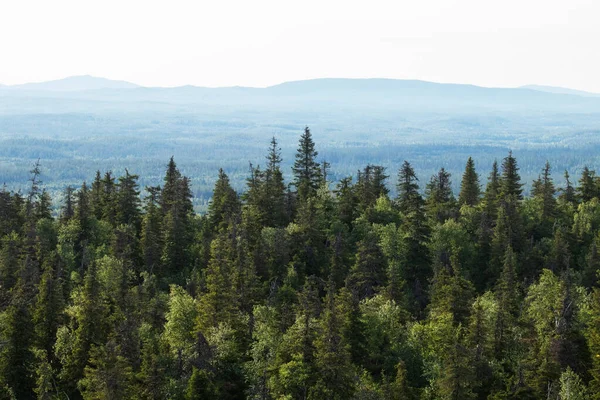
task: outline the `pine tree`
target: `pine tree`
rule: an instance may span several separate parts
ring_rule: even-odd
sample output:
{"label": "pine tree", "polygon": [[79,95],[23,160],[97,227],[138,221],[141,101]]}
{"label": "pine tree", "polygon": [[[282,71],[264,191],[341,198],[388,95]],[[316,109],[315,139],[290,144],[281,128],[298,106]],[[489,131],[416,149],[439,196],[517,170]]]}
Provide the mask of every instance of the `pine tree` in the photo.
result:
{"label": "pine tree", "polygon": [[304,132],[301,136],[294,163],[292,170],[294,175],[294,185],[297,191],[298,197],[301,201],[305,201],[306,199],[315,195],[318,188],[319,188],[322,177],[320,166],[316,161],[318,153],[315,149],[315,145],[309,128],[306,126]]}
{"label": "pine tree", "polygon": [[480,196],[481,192],[479,182],[479,178],[477,173],[475,167],[473,159],[469,157],[466,164],[461,183],[461,188],[458,202],[460,206],[465,205],[471,206],[475,206],[479,201]]}

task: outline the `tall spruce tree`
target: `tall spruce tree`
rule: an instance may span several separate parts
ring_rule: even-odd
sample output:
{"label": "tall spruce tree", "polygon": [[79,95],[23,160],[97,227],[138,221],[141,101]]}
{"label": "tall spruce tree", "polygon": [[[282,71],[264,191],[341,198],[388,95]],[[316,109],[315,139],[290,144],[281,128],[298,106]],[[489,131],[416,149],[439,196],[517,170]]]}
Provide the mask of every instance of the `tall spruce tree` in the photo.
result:
{"label": "tall spruce tree", "polygon": [[579,185],[577,188],[577,196],[581,202],[587,202],[595,198],[599,197],[600,193],[599,186],[598,188],[597,178],[594,170],[590,170],[586,164],[582,172],[581,176],[579,180]]}
{"label": "tall spruce tree", "polygon": [[540,177],[533,183],[532,192],[532,196],[541,203],[541,214],[540,216],[543,221],[553,218],[555,215],[556,207],[555,194],[556,190],[550,173],[551,169],[549,162],[547,161]]}
{"label": "tall spruce tree", "polygon": [[576,191],[572,184],[570,180],[570,176],[567,170],[564,170],[565,187],[560,189],[560,193],[559,198],[563,203],[574,204],[576,201]]}
{"label": "tall spruce tree", "polygon": [[209,205],[209,222],[214,231],[226,229],[230,222],[239,216],[240,208],[240,203],[237,194],[231,186],[230,184],[228,175],[220,168],[218,178],[213,191],[213,196]]}
{"label": "tall spruce tree", "polygon": [[292,170],[294,175],[294,185],[297,191],[298,197],[302,202],[308,198],[314,196],[321,183],[322,175],[320,165],[316,160],[318,153],[315,149],[315,145],[309,128],[305,127],[304,133],[301,135]]}
{"label": "tall spruce tree", "polygon": [[448,219],[455,217],[456,212],[455,203],[455,199],[452,193],[450,175],[444,168],[441,168],[439,172],[431,177],[430,181],[426,187],[426,205],[428,216],[434,220],[435,222],[442,223]]}
{"label": "tall spruce tree", "polygon": [[428,253],[426,244],[429,237],[429,231],[425,214],[425,203],[419,192],[418,180],[410,163],[404,161],[398,175],[398,194],[397,203],[403,219],[403,223],[401,227],[403,253],[402,258],[403,271],[402,277],[407,283],[407,287],[411,294],[414,311],[419,312],[423,310],[426,304],[425,285],[429,278],[431,269],[429,263]]}
{"label": "tall spruce tree", "polygon": [[520,180],[519,170],[516,159],[510,150],[508,156],[503,159],[502,166],[502,174],[500,180],[499,194],[501,198],[505,199],[511,196],[518,201],[523,199],[522,190],[523,185]]}
{"label": "tall spruce tree", "polygon": [[141,202],[139,197],[138,182],[137,184],[138,175],[131,175],[127,169],[125,169],[125,175],[119,178],[118,189],[116,197],[117,213],[116,218],[118,224],[128,224],[134,226],[139,232],[141,217],[140,206]]}
{"label": "tall spruce tree", "polygon": [[481,192],[478,175],[475,169],[475,165],[473,159],[469,157],[466,164],[461,183],[461,188],[458,202],[461,207],[463,205],[474,206],[479,202]]}
{"label": "tall spruce tree", "polygon": [[161,232],[162,218],[158,203],[160,194],[160,187],[146,187],[149,194],[146,199],[145,212],[142,222],[141,239],[141,246],[144,266],[147,271],[161,275],[159,271],[162,246],[162,239]]}
{"label": "tall spruce tree", "polygon": [[271,140],[267,158],[267,167],[265,171],[265,180],[266,204],[267,226],[282,227],[286,225],[288,221],[286,209],[286,187],[281,169],[281,150],[275,137]]}

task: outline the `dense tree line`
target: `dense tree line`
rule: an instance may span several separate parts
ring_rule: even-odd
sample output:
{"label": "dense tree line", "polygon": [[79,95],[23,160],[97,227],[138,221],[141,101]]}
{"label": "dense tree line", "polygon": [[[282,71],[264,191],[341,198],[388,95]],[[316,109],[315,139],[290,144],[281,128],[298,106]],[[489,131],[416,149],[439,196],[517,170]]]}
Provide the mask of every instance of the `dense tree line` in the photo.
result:
{"label": "dense tree line", "polygon": [[271,140],[264,167],[251,165],[243,195],[234,191],[225,172],[220,169],[207,215],[194,214],[189,177],[183,176],[171,157],[161,186],[140,189],[137,176],[126,170],[124,176],[98,172],[92,183],[66,189],[59,216],[52,213],[52,201],[39,179],[40,166],[33,167],[27,193],[0,191],[0,399],[573,399],[600,399],[600,177],[586,167],[575,185],[565,171],[565,188],[555,187],[548,162],[532,185],[531,197],[525,198],[517,161],[511,153],[494,165],[485,185],[469,157],[456,197],[452,190],[451,175],[443,168],[422,185],[409,161],[402,164],[395,179],[397,196],[390,196],[388,170],[373,164],[334,184],[328,181],[328,163],[320,160],[308,127],[300,139],[289,186],[285,181],[278,141]]}

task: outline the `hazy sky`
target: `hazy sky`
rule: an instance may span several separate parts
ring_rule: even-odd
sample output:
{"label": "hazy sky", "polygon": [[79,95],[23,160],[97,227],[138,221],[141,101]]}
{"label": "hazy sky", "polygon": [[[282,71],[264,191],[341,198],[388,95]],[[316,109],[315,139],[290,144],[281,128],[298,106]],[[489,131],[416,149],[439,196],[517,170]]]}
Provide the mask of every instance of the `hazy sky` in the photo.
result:
{"label": "hazy sky", "polygon": [[150,1],[116,0],[89,1],[43,0],[2,0],[0,7],[0,83],[11,84],[46,80],[85,74],[129,81],[146,86],[174,86],[188,84],[207,86],[266,86],[290,80],[324,77],[382,77],[476,84],[486,86],[516,86],[533,83],[568,87],[600,92],[600,0],[397,0],[393,1],[271,0]]}

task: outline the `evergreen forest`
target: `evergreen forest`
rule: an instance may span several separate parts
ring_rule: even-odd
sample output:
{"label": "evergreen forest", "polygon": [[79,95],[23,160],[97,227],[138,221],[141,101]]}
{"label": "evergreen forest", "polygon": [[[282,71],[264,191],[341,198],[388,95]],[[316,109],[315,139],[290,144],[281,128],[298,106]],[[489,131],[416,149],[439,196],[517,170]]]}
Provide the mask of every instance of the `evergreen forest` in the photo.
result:
{"label": "evergreen forest", "polygon": [[[332,182],[329,163],[318,158],[318,150],[308,126],[301,135],[291,170],[284,171],[280,147],[276,139],[266,144],[263,165],[250,165],[243,194],[234,189],[225,170],[219,170],[206,214],[194,212],[191,178],[181,173],[173,157],[167,161],[162,185],[142,187],[134,170],[117,177],[110,171],[100,171],[78,187],[67,187],[60,199],[52,199],[41,180],[43,166],[36,162],[22,191],[0,190],[0,399],[111,399],[399,400],[538,399],[567,400],[600,399],[600,178],[587,166],[571,177],[568,171],[552,171],[550,163],[541,166],[534,182],[522,181],[517,160],[510,152],[492,164],[490,176],[479,176],[474,158],[467,158],[462,176],[452,176],[443,167],[423,183],[408,160],[396,172],[370,163],[351,176]],[[529,196],[524,195],[524,184],[530,185]]]}

